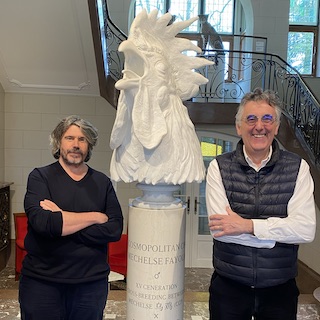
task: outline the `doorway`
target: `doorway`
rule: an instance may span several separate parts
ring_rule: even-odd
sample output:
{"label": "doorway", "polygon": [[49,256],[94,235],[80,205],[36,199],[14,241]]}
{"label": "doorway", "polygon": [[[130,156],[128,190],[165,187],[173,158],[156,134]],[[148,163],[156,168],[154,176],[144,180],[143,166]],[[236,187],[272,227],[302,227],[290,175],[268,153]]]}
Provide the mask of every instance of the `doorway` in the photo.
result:
{"label": "doorway", "polygon": [[[209,230],[207,212],[205,199],[206,179],[200,183],[186,183],[182,185],[179,196],[186,206],[186,257],[185,266],[187,267],[212,268],[212,237]],[[203,131],[196,131],[200,142],[203,159],[206,169],[208,169],[209,164],[217,155],[234,150],[240,137],[211,131]]]}

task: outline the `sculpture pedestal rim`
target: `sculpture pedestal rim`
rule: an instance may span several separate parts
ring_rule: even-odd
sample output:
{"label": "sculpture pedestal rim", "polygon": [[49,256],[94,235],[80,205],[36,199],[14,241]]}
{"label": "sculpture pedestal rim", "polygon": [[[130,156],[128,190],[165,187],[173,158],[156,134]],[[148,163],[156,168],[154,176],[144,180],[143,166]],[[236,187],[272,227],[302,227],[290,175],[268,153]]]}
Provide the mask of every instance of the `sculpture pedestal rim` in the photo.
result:
{"label": "sculpture pedestal rim", "polygon": [[182,201],[178,198],[175,198],[173,194],[180,189],[180,185],[165,184],[161,184],[153,185],[149,184],[138,183],[137,188],[143,192],[143,196],[133,199],[132,206],[141,208],[150,209],[172,209],[181,208],[183,205]]}

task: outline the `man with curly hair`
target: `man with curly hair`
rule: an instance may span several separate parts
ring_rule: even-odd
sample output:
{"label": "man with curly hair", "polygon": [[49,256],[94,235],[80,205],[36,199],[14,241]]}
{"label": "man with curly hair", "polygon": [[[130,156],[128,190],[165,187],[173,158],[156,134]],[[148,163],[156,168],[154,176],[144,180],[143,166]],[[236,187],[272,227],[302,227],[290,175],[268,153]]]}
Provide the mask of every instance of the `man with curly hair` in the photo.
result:
{"label": "man with curly hair", "polygon": [[58,160],[50,165],[35,169],[29,174],[24,204],[28,220],[28,232],[25,239],[25,247],[28,252],[23,262],[19,290],[19,298],[21,313],[21,319],[26,320],[102,320],[108,292],[108,276],[110,269],[107,262],[107,251],[108,243],[120,239],[123,227],[123,218],[121,209],[110,179],[104,174],[89,167],[86,163],[90,159],[93,147],[97,142],[98,134],[96,129],[88,122],[76,116],[69,116],[61,121],[51,134],[52,155]]}

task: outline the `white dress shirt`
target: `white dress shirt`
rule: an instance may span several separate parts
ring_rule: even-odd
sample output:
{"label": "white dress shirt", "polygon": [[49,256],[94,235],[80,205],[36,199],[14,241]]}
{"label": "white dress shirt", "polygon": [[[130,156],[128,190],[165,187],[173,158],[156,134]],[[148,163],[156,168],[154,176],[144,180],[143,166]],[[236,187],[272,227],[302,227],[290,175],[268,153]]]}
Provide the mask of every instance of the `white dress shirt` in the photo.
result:
{"label": "white dress shirt", "polygon": [[[288,203],[287,210],[288,216],[284,218],[272,217],[265,219],[251,219],[253,223],[254,234],[244,234],[233,236],[225,236],[217,237],[216,239],[223,242],[234,243],[260,248],[271,248],[278,242],[293,244],[312,242],[315,236],[316,222],[315,204],[313,194],[314,188],[314,184],[309,170],[309,166],[306,161],[302,159],[298,175],[294,192]],[[228,201],[217,161],[214,159],[210,164],[207,172],[206,197],[206,202],[208,217],[213,214],[227,214],[226,207],[230,205]],[[260,167],[256,167],[245,153],[245,158],[249,165],[257,171],[264,167],[271,157],[272,148],[267,158],[262,162]],[[216,231],[211,231],[213,238]]]}

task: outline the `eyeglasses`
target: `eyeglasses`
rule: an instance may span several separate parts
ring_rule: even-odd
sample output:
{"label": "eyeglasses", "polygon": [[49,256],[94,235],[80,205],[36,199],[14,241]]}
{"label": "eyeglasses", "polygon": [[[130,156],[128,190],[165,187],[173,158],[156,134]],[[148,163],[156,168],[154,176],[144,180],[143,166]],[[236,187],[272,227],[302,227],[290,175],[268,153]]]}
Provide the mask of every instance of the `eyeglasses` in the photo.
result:
{"label": "eyeglasses", "polygon": [[275,117],[270,114],[266,114],[260,117],[255,116],[257,115],[249,115],[245,118],[241,119],[245,122],[250,126],[256,125],[256,124],[258,121],[258,119],[261,119],[261,122],[266,125],[274,123],[276,121],[276,117]]}

